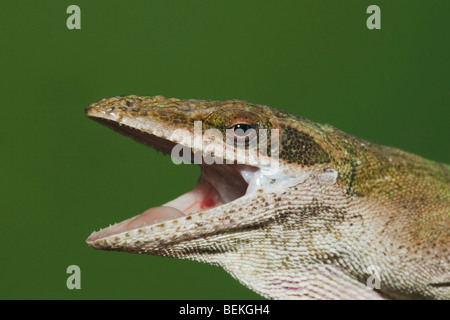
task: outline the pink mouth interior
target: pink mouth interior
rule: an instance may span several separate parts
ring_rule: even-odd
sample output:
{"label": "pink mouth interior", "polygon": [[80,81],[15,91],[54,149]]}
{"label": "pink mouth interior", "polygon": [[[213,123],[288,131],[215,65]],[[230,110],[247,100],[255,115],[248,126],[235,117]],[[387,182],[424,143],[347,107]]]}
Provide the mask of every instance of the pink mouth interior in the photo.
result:
{"label": "pink mouth interior", "polygon": [[139,215],[101,230],[97,232],[93,232],[87,240],[87,243],[116,234],[178,218],[217,207],[232,201],[244,195],[247,189],[247,184],[243,179],[236,165],[202,165],[202,174],[195,188],[189,192],[159,207],[150,208]]}

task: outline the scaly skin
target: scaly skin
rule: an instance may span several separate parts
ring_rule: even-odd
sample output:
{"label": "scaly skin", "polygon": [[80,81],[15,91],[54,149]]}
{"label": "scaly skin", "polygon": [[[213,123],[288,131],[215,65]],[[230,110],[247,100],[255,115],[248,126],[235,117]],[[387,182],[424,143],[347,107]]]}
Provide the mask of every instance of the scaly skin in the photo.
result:
{"label": "scaly skin", "polygon": [[[90,241],[89,245],[97,249],[122,251],[191,259],[221,266],[242,283],[265,297],[275,299],[376,299],[380,298],[435,299],[450,299],[450,265],[448,249],[450,224],[450,167],[393,148],[376,145],[342,132],[328,125],[319,124],[283,111],[239,100],[217,101],[167,99],[159,96],[155,97],[125,96],[102,100],[89,106],[86,111],[88,116],[147,145],[161,149],[160,138],[167,139],[175,128],[193,131],[195,121],[202,121],[204,130],[214,128],[223,131],[236,118],[266,129],[280,129],[280,164],[282,172],[298,178],[298,184],[268,192],[256,192],[219,207],[170,221]],[[380,288],[375,290],[368,288],[365,283],[373,273],[371,268],[378,270]],[[337,171],[337,176],[329,173]]]}

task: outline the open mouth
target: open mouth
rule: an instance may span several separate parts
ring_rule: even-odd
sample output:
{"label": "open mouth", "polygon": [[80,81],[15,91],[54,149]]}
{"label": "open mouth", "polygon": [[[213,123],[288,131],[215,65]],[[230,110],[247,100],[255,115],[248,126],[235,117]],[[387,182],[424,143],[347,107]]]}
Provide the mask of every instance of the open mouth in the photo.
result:
{"label": "open mouth", "polygon": [[[201,212],[205,212],[230,203],[244,196],[261,190],[262,191],[269,186],[274,187],[277,183],[276,179],[266,179],[261,173],[261,169],[257,167],[243,164],[207,164],[202,161],[201,167],[201,174],[194,189],[161,206],[148,209],[139,215],[96,232],[93,232],[87,240],[88,243],[117,234],[137,229]],[[175,144],[171,141],[125,125],[119,125],[114,121],[93,117],[93,119],[118,132],[166,154],[170,153]]]}

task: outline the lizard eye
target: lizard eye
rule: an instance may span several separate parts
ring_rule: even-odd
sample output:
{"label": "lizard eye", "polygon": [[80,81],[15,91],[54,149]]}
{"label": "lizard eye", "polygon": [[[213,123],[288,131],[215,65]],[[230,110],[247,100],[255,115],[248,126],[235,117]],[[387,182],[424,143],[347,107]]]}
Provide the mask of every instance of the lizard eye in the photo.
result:
{"label": "lizard eye", "polygon": [[231,128],[236,136],[241,137],[245,137],[250,135],[252,133],[248,130],[255,128],[253,126],[246,124],[235,124],[237,125],[233,125]]}
{"label": "lizard eye", "polygon": [[271,129],[271,124],[266,118],[263,112],[258,112],[248,111],[252,108],[226,107],[212,112],[205,121],[205,123],[209,128],[216,129],[222,132],[225,144],[235,146],[237,142],[240,146],[244,143],[246,149],[253,149],[258,148],[260,141],[267,141],[267,129]]}

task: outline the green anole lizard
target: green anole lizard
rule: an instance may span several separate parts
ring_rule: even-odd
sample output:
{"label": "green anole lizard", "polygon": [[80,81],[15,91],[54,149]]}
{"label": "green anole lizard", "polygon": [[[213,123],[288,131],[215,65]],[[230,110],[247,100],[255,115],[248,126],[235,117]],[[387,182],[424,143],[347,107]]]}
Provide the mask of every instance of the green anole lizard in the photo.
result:
{"label": "green anole lizard", "polygon": [[[101,100],[86,109],[87,116],[133,139],[165,153],[171,153],[176,144],[191,148],[192,154],[206,153],[205,146],[196,141],[195,124],[200,122],[202,135],[212,128],[222,134],[223,140],[208,138],[209,146],[231,146],[225,132],[231,132],[235,139],[249,143],[248,132],[265,133],[267,150],[272,150],[274,140],[279,142],[278,149],[267,153],[265,158],[272,158],[277,153],[279,167],[276,173],[265,171],[261,164],[247,165],[233,141],[230,153],[218,152],[209,154],[217,163],[200,164],[202,174],[195,189],[160,207],[150,209],[140,215],[92,234],[87,240],[88,245],[97,249],[122,251],[196,260],[220,266],[243,284],[265,297],[275,299],[450,299],[450,264],[448,251],[450,223],[450,167],[394,148],[374,144],[347,134],[331,126],[316,123],[280,110],[240,100],[215,101],[170,99],[159,96],[152,97],[124,96]],[[245,145],[249,154],[262,156],[258,149]]]}

